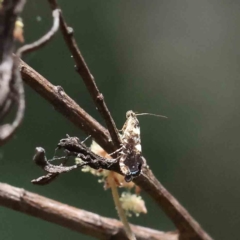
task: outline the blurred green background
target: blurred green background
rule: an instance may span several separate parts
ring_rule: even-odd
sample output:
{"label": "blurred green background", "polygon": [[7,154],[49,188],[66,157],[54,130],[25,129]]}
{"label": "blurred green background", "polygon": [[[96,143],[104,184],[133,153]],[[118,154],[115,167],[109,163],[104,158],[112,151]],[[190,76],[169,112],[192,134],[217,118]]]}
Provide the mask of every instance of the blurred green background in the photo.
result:
{"label": "blurred green background", "polygon": [[[138,112],[149,112],[168,116],[168,120],[146,116],[140,118],[143,153],[158,179],[171,192],[214,239],[239,239],[240,211],[239,171],[240,167],[240,30],[240,2],[235,0],[204,0],[200,1],[184,0],[155,0],[149,1],[137,0],[105,1],[101,0],[69,1],[59,1],[68,24],[74,28],[76,39],[115,120],[119,129],[124,124],[126,111],[131,109]],[[102,185],[97,183],[96,178],[79,170],[62,176],[51,184],[43,187],[31,185],[30,180],[39,176],[44,172],[32,163],[35,146],[46,147],[48,157],[52,157],[57,143],[66,133],[84,138],[83,133],[69,122],[41,97],[25,84],[27,106],[24,122],[14,138],[0,149],[1,181],[29,190],[68,204],[109,217],[117,218],[110,192],[104,192]],[[61,85],[67,93],[87,111],[104,125],[82,81],[73,68],[74,64],[59,32],[56,37],[48,45],[36,52],[30,54],[23,59],[55,85]],[[93,239],[50,223],[4,208],[0,206],[0,229],[1,239],[7,240],[18,239]],[[37,39],[50,28],[52,20],[47,1],[28,0],[23,14],[26,43],[32,42]],[[143,194],[149,214],[129,219],[134,223],[165,231],[174,229],[173,224],[147,195]]]}

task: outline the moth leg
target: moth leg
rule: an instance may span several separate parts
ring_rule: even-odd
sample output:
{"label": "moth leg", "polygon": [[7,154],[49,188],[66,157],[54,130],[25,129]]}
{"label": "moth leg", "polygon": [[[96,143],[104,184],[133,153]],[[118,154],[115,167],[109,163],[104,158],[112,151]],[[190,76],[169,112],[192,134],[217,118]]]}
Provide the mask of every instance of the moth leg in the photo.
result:
{"label": "moth leg", "polygon": [[121,147],[115,151],[110,154],[107,155],[111,156],[116,153],[122,150],[123,148],[123,146]]}
{"label": "moth leg", "polygon": [[111,159],[105,159],[106,163],[107,163],[107,167],[108,169],[114,164],[116,164],[120,157],[119,155],[117,158]]}
{"label": "moth leg", "polygon": [[59,160],[64,160],[62,164],[66,164],[67,160],[68,162],[68,157],[69,157],[67,153],[66,156],[60,157],[57,156],[57,154],[58,148],[56,148],[54,152],[54,156],[52,157],[53,158],[48,160],[49,162]]}
{"label": "moth leg", "polygon": [[53,158],[48,160],[48,162],[59,160],[65,160],[66,161],[68,157],[66,156],[62,157],[58,157],[54,156]]}
{"label": "moth leg", "polygon": [[117,130],[122,133],[125,131],[125,130],[127,126],[126,123],[125,123],[122,128],[123,129]]}
{"label": "moth leg", "polygon": [[127,156],[128,155],[123,155],[120,157],[119,164],[120,170],[124,176],[128,176],[132,174],[131,173],[129,167],[125,165],[124,161],[126,160]]}

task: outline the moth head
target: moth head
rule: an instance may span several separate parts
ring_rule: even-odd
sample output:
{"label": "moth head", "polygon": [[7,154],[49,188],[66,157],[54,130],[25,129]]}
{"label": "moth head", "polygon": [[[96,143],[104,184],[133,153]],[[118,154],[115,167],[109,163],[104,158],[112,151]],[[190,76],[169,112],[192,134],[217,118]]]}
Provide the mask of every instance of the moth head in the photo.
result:
{"label": "moth head", "polygon": [[125,181],[128,182],[132,181],[133,179],[134,178],[140,175],[141,174],[142,164],[140,163],[135,166],[136,168],[137,169],[133,168],[135,169],[130,169],[130,174],[125,176]]}
{"label": "moth head", "polygon": [[137,162],[136,164],[131,166],[130,169],[131,175],[134,177],[136,177],[140,175],[142,167],[142,162]]}
{"label": "moth head", "polygon": [[130,110],[126,112],[126,118],[128,119],[130,117],[135,117],[136,116],[134,112],[131,110]]}
{"label": "moth head", "polygon": [[125,181],[128,182],[132,181],[132,179],[140,175],[141,173],[142,168],[143,164],[143,160],[141,155],[139,155],[131,154],[124,162],[127,167],[129,171],[129,172],[125,177]]}

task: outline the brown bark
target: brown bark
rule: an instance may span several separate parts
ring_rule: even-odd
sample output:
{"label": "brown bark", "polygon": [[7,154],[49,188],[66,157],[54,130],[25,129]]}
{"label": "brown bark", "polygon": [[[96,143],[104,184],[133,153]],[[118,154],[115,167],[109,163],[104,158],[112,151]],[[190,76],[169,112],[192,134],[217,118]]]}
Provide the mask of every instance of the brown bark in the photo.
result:
{"label": "brown bark", "polygon": [[[14,187],[4,183],[0,183],[0,205],[4,206],[23,213],[51,222],[70,229],[99,239],[108,240],[106,239],[118,240],[125,239],[122,223],[114,219],[99,216],[99,215],[64,204],[48,198],[32,193],[20,188]],[[131,226],[138,240],[178,240],[178,232],[172,232],[166,233],[151,229],[134,225]]]}

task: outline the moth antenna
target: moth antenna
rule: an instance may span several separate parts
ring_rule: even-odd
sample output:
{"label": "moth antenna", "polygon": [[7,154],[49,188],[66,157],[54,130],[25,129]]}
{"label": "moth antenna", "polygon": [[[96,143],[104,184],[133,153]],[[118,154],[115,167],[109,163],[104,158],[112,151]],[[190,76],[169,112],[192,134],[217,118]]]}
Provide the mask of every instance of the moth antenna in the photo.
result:
{"label": "moth antenna", "polygon": [[147,115],[154,116],[158,117],[165,118],[167,119],[168,117],[161,115],[149,113],[138,113],[134,115],[137,115],[135,116]]}

